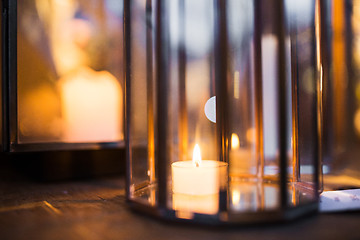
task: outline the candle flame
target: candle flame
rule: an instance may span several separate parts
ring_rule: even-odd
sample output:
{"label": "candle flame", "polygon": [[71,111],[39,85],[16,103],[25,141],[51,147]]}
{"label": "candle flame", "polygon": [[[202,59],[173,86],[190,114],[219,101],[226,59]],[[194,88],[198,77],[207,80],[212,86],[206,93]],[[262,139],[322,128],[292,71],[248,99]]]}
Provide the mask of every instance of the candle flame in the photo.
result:
{"label": "candle flame", "polygon": [[196,144],[193,151],[193,162],[197,168],[198,167],[199,167],[201,163],[201,155],[200,148],[198,144]]}
{"label": "candle flame", "polygon": [[238,135],[234,133],[232,133],[231,138],[231,148],[234,149],[238,149],[240,147],[240,143]]}

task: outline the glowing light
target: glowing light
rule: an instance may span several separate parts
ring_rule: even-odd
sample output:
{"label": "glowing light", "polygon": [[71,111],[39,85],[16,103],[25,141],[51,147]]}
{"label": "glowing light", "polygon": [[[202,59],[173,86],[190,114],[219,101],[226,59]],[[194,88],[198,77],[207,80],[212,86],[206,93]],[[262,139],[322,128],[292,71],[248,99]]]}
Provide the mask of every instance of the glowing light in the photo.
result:
{"label": "glowing light", "polygon": [[240,142],[237,134],[233,133],[232,132],[231,139],[231,148],[234,149],[239,149],[240,145]]}
{"label": "glowing light", "polygon": [[193,162],[197,168],[198,167],[201,165],[201,153],[200,148],[198,144],[196,144],[193,151]]}
{"label": "glowing light", "polygon": [[360,109],[358,109],[355,114],[354,120],[354,124],[355,128],[356,129],[358,134],[360,134]]}
{"label": "glowing light", "polygon": [[358,100],[360,100],[360,84],[357,84],[356,88],[355,89],[355,94]]}
{"label": "glowing light", "polygon": [[123,134],[122,127],[122,89],[116,78],[107,71],[95,71],[89,68],[83,68],[78,71],[61,79],[60,78],[61,88],[62,113],[64,124],[64,133],[63,140],[67,142],[106,142],[117,141],[121,139]]}
{"label": "glowing light", "polygon": [[234,97],[235,99],[239,99],[240,95],[240,75],[238,71],[237,70],[234,74]]}
{"label": "glowing light", "polygon": [[239,204],[240,203],[241,195],[240,197],[240,192],[238,190],[234,190],[232,193],[232,204],[235,205]]}
{"label": "glowing light", "polygon": [[249,128],[246,132],[246,137],[247,141],[251,143],[255,143],[256,139],[256,129],[254,128]]}

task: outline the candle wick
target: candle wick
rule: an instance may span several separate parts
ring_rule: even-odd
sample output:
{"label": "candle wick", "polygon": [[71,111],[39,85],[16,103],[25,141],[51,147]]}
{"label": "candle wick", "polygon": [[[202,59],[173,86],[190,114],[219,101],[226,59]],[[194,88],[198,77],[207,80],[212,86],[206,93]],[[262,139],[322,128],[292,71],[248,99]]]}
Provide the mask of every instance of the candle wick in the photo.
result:
{"label": "candle wick", "polygon": [[199,167],[199,162],[196,161],[195,163],[196,167]]}

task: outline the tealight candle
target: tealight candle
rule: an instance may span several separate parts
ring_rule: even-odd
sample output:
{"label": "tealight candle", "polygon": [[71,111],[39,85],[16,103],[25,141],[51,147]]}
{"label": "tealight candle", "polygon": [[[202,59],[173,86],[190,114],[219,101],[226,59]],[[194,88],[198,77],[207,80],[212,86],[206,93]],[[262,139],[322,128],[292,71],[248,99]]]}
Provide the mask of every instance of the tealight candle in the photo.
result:
{"label": "tealight candle", "polygon": [[173,193],[192,195],[206,195],[215,194],[219,193],[220,187],[223,187],[226,180],[228,163],[212,160],[201,160],[201,155],[199,145],[196,144],[193,154],[193,161],[182,161],[176,162],[172,164],[172,189]]}

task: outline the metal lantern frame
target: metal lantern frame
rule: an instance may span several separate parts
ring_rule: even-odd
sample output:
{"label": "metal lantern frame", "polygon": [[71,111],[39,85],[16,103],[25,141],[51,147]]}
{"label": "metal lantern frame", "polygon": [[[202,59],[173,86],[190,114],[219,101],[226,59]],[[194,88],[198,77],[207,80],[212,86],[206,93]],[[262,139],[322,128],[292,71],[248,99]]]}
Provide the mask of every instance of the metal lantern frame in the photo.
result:
{"label": "metal lantern frame", "polygon": [[62,151],[79,150],[98,151],[102,149],[118,149],[122,151],[125,147],[125,143],[124,140],[113,142],[85,142],[69,143],[60,141],[56,142],[23,143],[19,142],[19,131],[18,108],[18,61],[17,57],[18,47],[17,39],[18,31],[18,1],[6,0],[1,2],[2,18],[1,16],[2,39],[2,54],[2,66],[2,85],[1,83],[2,90],[2,150],[5,152],[27,152]]}
{"label": "metal lantern frame", "polygon": [[[293,219],[302,215],[317,212],[318,166],[317,162],[318,142],[317,130],[310,134],[315,139],[314,154],[314,191],[315,201],[298,206],[289,206],[288,179],[287,137],[290,133],[286,127],[287,121],[286,71],[285,40],[286,29],[284,11],[284,1],[276,1],[273,5],[275,24],[275,35],[278,42],[278,77],[277,82],[278,100],[278,116],[279,166],[279,207],[273,210],[239,212],[239,213],[229,211],[228,194],[220,190],[218,213],[211,215],[195,213],[189,218],[179,217],[176,211],[168,206],[168,196],[171,191],[168,183],[169,170],[167,166],[171,157],[167,147],[168,135],[166,127],[157,127],[152,134],[155,135],[155,179],[157,190],[155,197],[157,202],[153,205],[148,205],[134,199],[132,195],[136,189],[140,189],[145,186],[132,186],[133,152],[131,123],[132,99],[133,95],[132,84],[133,72],[131,51],[132,47],[132,0],[124,0],[124,33],[126,97],[126,124],[127,174],[126,193],[127,199],[132,209],[161,218],[181,222],[191,222],[215,225],[230,225],[282,221]],[[149,91],[156,91],[154,101],[147,99],[151,109],[155,108],[156,112],[151,114],[155,115],[156,126],[168,126],[168,95],[169,63],[168,59],[169,49],[169,37],[166,32],[169,27],[165,12],[167,1],[161,0],[152,1],[146,0],[146,60],[147,82],[156,88]],[[221,80],[227,78],[227,70],[228,66],[227,57],[228,43],[227,14],[227,0],[212,0],[215,11],[214,77],[215,81],[215,91],[217,99],[216,110],[216,132],[218,160],[227,162],[229,152],[229,132],[227,92],[228,87],[226,81]],[[261,0],[254,0],[254,77],[256,85],[255,91],[256,95],[255,100],[258,115],[262,114],[262,100],[261,33],[262,29],[261,14]],[[178,52],[178,61],[180,86],[184,82],[186,62],[184,46],[180,45]],[[184,1],[179,1],[179,17],[184,15]],[[258,116],[256,125],[262,132],[262,117]],[[152,50],[152,32],[155,28],[155,41],[154,54]],[[318,126],[317,118],[312,118],[312,125]],[[294,84],[299,84],[295,74],[292,80]],[[156,79],[157,84],[153,85],[153,75]],[[184,23],[180,24],[180,30],[184,29]],[[155,16],[153,25],[150,17]],[[185,94],[180,92],[180,98]],[[261,147],[261,137],[258,143]],[[260,147],[257,151],[262,151]]]}
{"label": "metal lantern frame", "polygon": [[[70,179],[88,177],[101,176],[112,174],[123,174],[125,167],[125,144],[124,139],[114,142],[79,142],[75,143],[59,141],[53,142],[45,142],[41,141],[32,143],[28,142],[21,142],[19,136],[19,127],[20,125],[18,117],[19,111],[18,102],[18,50],[18,33],[19,5],[18,0],[5,0],[0,2],[1,15],[0,19],[1,31],[1,60],[0,97],[1,101],[0,114],[0,155],[1,161],[7,161],[18,171],[32,178],[37,179],[42,181]],[[121,51],[117,54],[121,55]]]}

